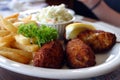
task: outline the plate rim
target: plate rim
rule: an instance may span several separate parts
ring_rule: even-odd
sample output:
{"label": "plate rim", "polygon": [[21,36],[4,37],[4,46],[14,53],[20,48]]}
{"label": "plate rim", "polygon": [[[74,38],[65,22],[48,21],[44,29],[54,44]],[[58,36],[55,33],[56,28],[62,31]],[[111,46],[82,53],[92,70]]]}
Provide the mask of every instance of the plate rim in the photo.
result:
{"label": "plate rim", "polygon": [[[119,49],[119,53],[117,54],[117,58],[116,56],[113,60],[106,62],[108,63],[103,63],[99,65],[97,65],[93,67],[84,68],[80,69],[82,68],[78,69],[54,69],[42,68],[28,65],[16,62],[8,59],[4,57],[0,56],[0,65],[1,67],[11,71],[26,75],[31,76],[42,78],[57,79],[78,79],[87,78],[99,76],[103,74],[109,73],[110,72],[118,68],[120,64],[119,60],[118,62],[116,61],[120,59],[120,47]],[[4,60],[1,61],[1,59],[4,59],[8,61],[6,64]],[[20,66],[25,67],[24,69],[20,68],[22,67]],[[105,68],[103,67],[107,66],[109,67]],[[36,71],[38,70],[39,68],[39,71],[37,72]],[[90,74],[90,73],[94,73],[95,74]],[[98,69],[98,71],[94,71],[96,70]],[[49,76],[44,75],[46,74]],[[35,72],[37,73],[35,74],[34,74]],[[111,66],[108,65],[113,65]],[[83,75],[88,75],[86,76]],[[114,61],[114,65],[113,63]],[[63,72],[64,70],[64,74]],[[65,77],[64,75],[65,73]],[[11,65],[8,65],[9,64]],[[18,68],[20,69],[17,69]],[[74,74],[76,75],[73,75]]]}

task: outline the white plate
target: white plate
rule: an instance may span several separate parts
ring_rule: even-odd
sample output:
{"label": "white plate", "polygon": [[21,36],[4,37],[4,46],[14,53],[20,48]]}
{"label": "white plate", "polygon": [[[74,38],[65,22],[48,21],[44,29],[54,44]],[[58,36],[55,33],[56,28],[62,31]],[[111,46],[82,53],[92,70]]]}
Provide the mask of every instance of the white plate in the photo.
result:
{"label": "white plate", "polygon": [[[11,71],[27,75],[37,77],[43,78],[58,79],[78,79],[89,78],[98,76],[103,75],[110,72],[115,70],[116,69],[120,66],[120,43],[116,43],[113,48],[109,51],[105,53],[100,54],[96,54],[96,60],[97,64],[95,66],[86,68],[76,69],[51,69],[45,68],[35,67],[31,65],[27,65],[15,62],[5,58],[1,56],[0,57],[0,66]],[[108,31],[114,33],[116,33],[116,28],[112,29],[109,27],[103,26],[102,24],[102,26],[98,24],[93,23],[89,23],[93,25],[98,29]],[[118,30],[119,31],[120,33],[120,30]]]}

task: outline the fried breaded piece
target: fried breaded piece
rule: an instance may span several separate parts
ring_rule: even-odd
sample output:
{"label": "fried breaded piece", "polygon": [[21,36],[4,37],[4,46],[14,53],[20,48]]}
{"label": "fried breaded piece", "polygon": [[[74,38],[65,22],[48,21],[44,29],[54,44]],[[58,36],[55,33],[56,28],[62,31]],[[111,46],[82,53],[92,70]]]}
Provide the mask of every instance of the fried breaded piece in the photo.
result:
{"label": "fried breaded piece", "polygon": [[67,63],[70,68],[81,68],[93,66],[96,64],[95,58],[95,54],[94,53],[89,46],[87,46],[84,42],[79,39],[74,39],[70,41],[69,41],[66,47],[66,51]]}
{"label": "fried breaded piece", "polygon": [[83,32],[78,35],[78,38],[85,42],[87,44],[92,48],[94,52],[101,52],[106,51],[113,47],[113,46],[116,42],[116,38],[115,34],[112,33],[99,30],[87,30]]}
{"label": "fried breaded piece", "polygon": [[61,68],[63,65],[64,55],[62,46],[60,42],[58,41],[52,41],[50,42],[45,44],[41,47],[39,51],[35,53],[35,55],[33,59],[33,63],[35,66],[49,68]]}

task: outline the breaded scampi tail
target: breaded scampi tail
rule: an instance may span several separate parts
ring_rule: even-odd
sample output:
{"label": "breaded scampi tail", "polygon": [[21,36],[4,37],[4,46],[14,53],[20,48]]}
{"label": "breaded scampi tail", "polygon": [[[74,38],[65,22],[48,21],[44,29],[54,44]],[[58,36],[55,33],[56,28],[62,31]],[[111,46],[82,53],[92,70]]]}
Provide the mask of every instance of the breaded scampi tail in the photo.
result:
{"label": "breaded scampi tail", "polygon": [[41,47],[39,51],[35,53],[35,55],[33,59],[33,63],[35,66],[49,68],[61,68],[63,66],[64,58],[64,54],[62,44],[61,45],[60,41],[52,41],[50,42],[45,44]]}
{"label": "breaded scampi tail", "polygon": [[101,52],[106,51],[113,47],[116,42],[116,38],[115,34],[112,33],[99,30],[87,30],[83,32],[81,32],[78,36],[78,38],[85,42],[87,44],[92,48],[94,52]]}
{"label": "breaded scampi tail", "polygon": [[96,64],[95,57],[95,55],[91,48],[82,41],[83,40],[77,39],[73,39],[67,43],[66,50],[67,63],[70,68],[81,68],[93,66]]}

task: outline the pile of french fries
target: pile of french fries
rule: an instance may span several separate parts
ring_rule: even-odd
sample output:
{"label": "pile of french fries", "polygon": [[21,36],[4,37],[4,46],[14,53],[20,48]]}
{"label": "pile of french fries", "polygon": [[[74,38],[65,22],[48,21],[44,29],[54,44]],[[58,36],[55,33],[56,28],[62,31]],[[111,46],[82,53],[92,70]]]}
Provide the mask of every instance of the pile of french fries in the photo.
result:
{"label": "pile of french fries", "polygon": [[4,18],[2,17],[4,16],[0,16],[0,55],[1,55],[12,60],[16,61],[21,63],[28,64],[30,63],[33,57],[33,53],[39,49],[39,46],[35,44],[31,44],[30,40],[31,42],[31,39],[30,38],[24,37],[24,36],[17,33],[18,27],[21,24],[27,23],[27,22],[31,21],[31,16],[29,16],[20,20],[19,19],[19,13],[18,13],[11,15]]}

